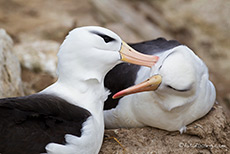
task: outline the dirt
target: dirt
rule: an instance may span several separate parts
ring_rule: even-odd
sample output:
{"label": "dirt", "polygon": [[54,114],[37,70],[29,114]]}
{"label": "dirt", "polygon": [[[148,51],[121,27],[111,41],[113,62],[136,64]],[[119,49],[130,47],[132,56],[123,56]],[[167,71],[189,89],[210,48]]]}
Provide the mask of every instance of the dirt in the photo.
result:
{"label": "dirt", "polygon": [[21,74],[24,87],[24,89],[25,95],[29,95],[31,94],[42,90],[56,81],[56,78],[53,77],[47,73],[41,72],[31,72],[33,71],[26,69],[28,68],[22,68],[22,74]]}
{"label": "dirt", "polygon": [[[120,129],[108,130],[105,131],[105,136],[104,143],[101,150],[100,154],[114,153],[118,153],[147,154],[159,154],[170,153],[174,154],[193,153],[203,153],[207,154],[212,153],[230,153],[230,125],[227,121],[221,106],[216,104],[212,109],[207,116],[188,125],[186,133],[182,134],[178,132],[170,132],[154,128],[147,127],[143,128]],[[117,139],[120,143],[120,144],[116,141]]]}

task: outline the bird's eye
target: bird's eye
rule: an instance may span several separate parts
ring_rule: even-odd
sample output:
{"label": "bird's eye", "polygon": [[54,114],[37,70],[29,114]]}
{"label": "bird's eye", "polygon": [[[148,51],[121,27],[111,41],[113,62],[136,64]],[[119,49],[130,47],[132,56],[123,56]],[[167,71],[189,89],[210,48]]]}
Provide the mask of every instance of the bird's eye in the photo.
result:
{"label": "bird's eye", "polygon": [[183,92],[189,91],[191,89],[187,88],[189,89],[177,89],[169,85],[167,85],[167,87],[176,91]]}
{"label": "bird's eye", "polygon": [[101,36],[107,44],[109,42],[115,41],[115,39],[109,36],[105,35],[101,34],[103,35],[98,35]]}
{"label": "bird's eye", "polygon": [[104,38],[102,39],[106,42],[104,43],[108,43],[114,41],[115,41],[115,39],[109,36],[98,32],[93,31],[91,32],[101,37],[102,38]]}

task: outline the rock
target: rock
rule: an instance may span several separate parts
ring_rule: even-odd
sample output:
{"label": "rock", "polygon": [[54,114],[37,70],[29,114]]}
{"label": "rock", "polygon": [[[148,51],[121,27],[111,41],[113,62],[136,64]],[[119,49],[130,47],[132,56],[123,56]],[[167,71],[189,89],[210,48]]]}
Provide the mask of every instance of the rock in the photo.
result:
{"label": "rock", "polygon": [[[124,153],[122,152],[133,154],[139,154],[172,153],[180,154],[187,153],[230,153],[230,125],[229,121],[227,121],[223,111],[222,106],[216,104],[208,114],[204,117],[200,119],[187,126],[187,131],[183,135],[178,132],[170,132],[154,128],[147,127],[141,128],[135,128],[127,129],[123,128],[121,129],[105,130],[105,137],[100,153],[101,154]],[[121,144],[121,146],[111,137],[115,137]],[[122,147],[122,145],[125,149],[125,152]]]}
{"label": "rock", "polygon": [[[124,29],[124,24],[126,27],[127,31],[131,31],[132,32],[123,37],[127,36],[132,35],[132,33],[136,34],[139,38],[141,38],[145,40],[152,39],[159,36],[164,37],[169,37],[169,35],[168,35],[154,23],[148,20],[148,18],[145,18],[144,13],[141,12],[132,7],[133,6],[128,3],[128,1],[123,1],[119,0],[117,1],[113,0],[109,1],[103,0],[90,0],[97,11],[98,15],[98,21],[99,19],[102,23],[106,23],[106,27],[110,28],[110,24],[112,28],[114,24],[122,23],[119,27]],[[117,33],[122,36],[123,36],[123,33]],[[131,40],[129,37],[129,41],[134,41],[132,40]],[[155,14],[156,17],[159,14]]]}
{"label": "rock", "polygon": [[1,97],[19,96],[24,94],[22,86],[21,75],[21,70],[20,65],[18,60],[14,54],[12,50],[13,46],[13,42],[9,35],[8,35],[4,29],[0,29],[0,74],[0,97],[3,98]]}
{"label": "rock", "polygon": [[14,51],[17,56],[19,59],[22,66],[32,71],[37,72],[45,72],[49,74],[54,77],[56,77],[56,73],[57,57],[56,55],[59,49],[60,44],[54,41],[49,40],[41,40],[43,41],[38,40],[38,41],[27,42],[23,42],[19,44],[14,47]]}

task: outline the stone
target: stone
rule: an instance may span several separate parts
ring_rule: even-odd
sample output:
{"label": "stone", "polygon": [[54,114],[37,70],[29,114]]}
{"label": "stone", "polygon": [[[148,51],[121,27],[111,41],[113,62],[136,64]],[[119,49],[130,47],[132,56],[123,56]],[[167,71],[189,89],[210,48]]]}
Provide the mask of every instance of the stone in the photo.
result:
{"label": "stone", "polygon": [[47,40],[35,40],[37,41],[33,41],[23,42],[14,46],[14,52],[17,56],[22,66],[23,67],[30,70],[34,72],[45,72],[49,74],[54,77],[56,77],[56,76],[57,56],[58,55],[56,55],[59,49],[60,44],[55,41]]}
{"label": "stone", "polygon": [[[154,23],[153,23],[146,18],[144,17],[144,13],[140,12],[139,12],[128,3],[128,1],[117,1],[113,0],[109,1],[101,0],[91,0],[91,2],[93,6],[97,11],[99,18],[98,18],[102,23],[104,22],[108,28],[112,27],[113,30],[113,26],[109,26],[112,24],[113,25],[118,23],[122,23],[124,25],[123,27],[121,26],[119,27],[124,29],[124,27],[125,25],[127,30],[132,32],[128,35],[124,35],[124,37],[128,37],[126,36],[132,35],[132,33],[136,34],[139,38],[141,38],[145,40],[152,39],[159,36],[164,37],[169,37],[169,35],[168,35]],[[123,39],[123,33],[119,33],[118,29],[116,29],[116,31]],[[136,40],[138,39],[134,39],[130,41]],[[157,13],[156,16],[158,15]]]}
{"label": "stone", "polygon": [[11,38],[6,32],[4,29],[0,29],[0,98],[14,96],[19,96],[24,95],[21,78],[21,70],[19,62],[12,50],[13,48],[13,42]]}

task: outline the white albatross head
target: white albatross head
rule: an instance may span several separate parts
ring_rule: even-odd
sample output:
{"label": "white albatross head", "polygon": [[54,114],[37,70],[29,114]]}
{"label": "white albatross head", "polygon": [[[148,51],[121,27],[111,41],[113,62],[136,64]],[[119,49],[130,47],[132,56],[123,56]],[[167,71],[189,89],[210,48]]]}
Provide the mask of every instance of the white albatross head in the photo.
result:
{"label": "white albatross head", "polygon": [[[119,92],[112,97],[114,98],[118,98],[129,94],[142,92],[147,91],[152,91],[152,96],[155,101],[164,109],[170,111],[175,108],[189,104],[197,103],[212,104],[207,106],[208,109],[202,109],[205,110],[209,110],[211,105],[215,102],[216,94],[215,87],[209,79],[208,68],[200,58],[194,54],[192,50],[185,46],[181,45],[165,52],[159,56],[159,60],[153,67],[150,75],[151,77],[145,81],[139,84]],[[144,70],[137,73],[145,73],[147,77],[150,71],[143,69]]]}
{"label": "white albatross head", "polygon": [[70,85],[73,80],[78,81],[83,81],[91,79],[95,79],[101,82],[103,81],[105,74],[117,64],[123,61],[131,63],[150,67],[154,65],[159,58],[155,56],[146,55],[139,53],[127,45],[118,35],[111,31],[105,28],[94,26],[83,27],[77,28],[71,31],[64,41],[60,48],[58,55],[58,71],[57,69],[58,76],[58,80],[61,80],[65,82],[70,82]]}

